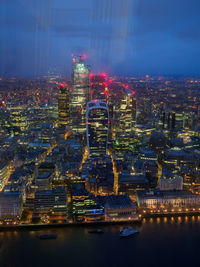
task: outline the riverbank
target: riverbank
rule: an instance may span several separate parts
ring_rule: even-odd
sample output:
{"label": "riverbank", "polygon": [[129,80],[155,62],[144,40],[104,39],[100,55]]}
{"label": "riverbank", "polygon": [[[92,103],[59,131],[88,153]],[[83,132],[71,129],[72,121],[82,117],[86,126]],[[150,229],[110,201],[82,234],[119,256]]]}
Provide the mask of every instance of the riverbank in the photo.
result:
{"label": "riverbank", "polygon": [[106,221],[86,222],[61,223],[33,224],[8,224],[0,225],[0,233],[1,231],[20,230],[33,230],[49,228],[79,227],[92,227],[90,226],[97,227],[109,225],[113,225],[132,224],[141,224],[143,220],[143,219],[152,218],[161,218],[168,217],[166,218],[175,217],[173,218],[180,217],[187,217],[200,216],[200,212],[192,212],[190,213],[178,213],[174,214],[170,213],[162,214],[146,214],[140,219],[133,220],[129,221]]}
{"label": "riverbank", "polygon": [[133,221],[107,221],[95,222],[69,223],[57,223],[39,224],[18,224],[14,225],[12,224],[4,225],[0,225],[0,231],[21,230],[29,230],[27,229],[33,230],[47,228],[53,228],[72,227],[81,227],[100,226],[112,225],[129,224],[138,224],[142,222],[141,218]]}

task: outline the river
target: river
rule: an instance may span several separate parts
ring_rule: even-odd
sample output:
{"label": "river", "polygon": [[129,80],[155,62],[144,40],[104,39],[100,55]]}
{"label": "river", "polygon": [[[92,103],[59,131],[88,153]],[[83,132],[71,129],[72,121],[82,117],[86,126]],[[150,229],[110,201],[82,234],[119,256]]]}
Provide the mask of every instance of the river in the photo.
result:
{"label": "river", "polygon": [[[13,267],[52,266],[57,267],[61,266],[98,267],[109,266],[113,267],[124,266],[183,266],[200,266],[200,216],[186,217],[162,218],[152,218],[144,219],[142,223],[138,224],[132,224],[133,227],[138,229],[140,233],[130,237],[122,239],[119,238],[119,232],[124,225],[109,225],[103,226],[104,234],[88,234],[88,230],[95,227],[85,227],[77,226],[71,227],[35,230],[5,231],[0,233],[0,267]],[[38,235],[44,233],[51,233],[57,233],[57,239],[53,240],[39,240]]]}

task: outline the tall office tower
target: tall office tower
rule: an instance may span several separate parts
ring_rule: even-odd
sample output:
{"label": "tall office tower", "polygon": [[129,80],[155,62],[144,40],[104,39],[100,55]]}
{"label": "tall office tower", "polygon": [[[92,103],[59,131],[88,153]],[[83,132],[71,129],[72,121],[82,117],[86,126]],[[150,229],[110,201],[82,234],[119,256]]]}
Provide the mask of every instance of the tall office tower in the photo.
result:
{"label": "tall office tower", "polygon": [[59,125],[60,127],[65,128],[68,124],[69,126],[69,89],[67,84],[61,84],[59,89],[58,92],[58,109]]}
{"label": "tall office tower", "polygon": [[40,136],[39,138],[41,143],[45,143],[46,144],[51,143],[53,140],[53,124],[51,123],[42,123],[41,127],[40,128]]}
{"label": "tall office tower", "polygon": [[28,128],[27,117],[27,108],[25,107],[20,106],[12,109],[10,109],[10,114],[11,128],[12,130],[14,135],[20,135],[24,136],[25,133]]}
{"label": "tall office tower", "polygon": [[197,126],[200,126],[200,105],[198,105],[197,112]]}
{"label": "tall office tower", "polygon": [[87,139],[88,153],[90,157],[98,157],[106,155],[107,146],[108,140],[108,134],[110,122],[109,119],[109,113],[108,106],[105,102],[101,101],[89,101],[87,105],[86,119]]}
{"label": "tall office tower", "polygon": [[171,119],[171,113],[169,112],[167,116],[167,128],[170,129]]}
{"label": "tall office tower", "polygon": [[98,99],[96,100],[101,100],[107,102],[108,98],[108,83],[106,81],[106,74],[102,73],[104,74],[98,75],[94,75],[90,74],[90,78],[91,84],[90,82],[91,88],[90,92],[91,96],[91,100]]}
{"label": "tall office tower", "polygon": [[174,113],[172,113],[171,124],[171,128],[174,129],[175,129],[176,125],[176,114]]}
{"label": "tall office tower", "polygon": [[198,105],[197,112],[198,119],[200,120],[200,105]]}
{"label": "tall office tower", "polygon": [[132,115],[132,100],[133,100],[130,94],[126,94],[122,100],[121,103],[116,105],[115,108],[115,148],[116,158],[119,159],[123,159],[125,154],[129,149],[131,133],[132,133],[133,122]]}
{"label": "tall office tower", "polygon": [[[133,124],[132,127],[135,123],[136,125],[136,116],[137,104],[137,100],[135,96],[132,96],[132,120]],[[135,94],[134,90],[133,93]]]}
{"label": "tall office tower", "polygon": [[79,133],[84,133],[86,130],[85,118],[86,112],[87,103],[89,100],[89,69],[84,62],[85,56],[73,56],[73,63],[72,84],[72,91],[70,97],[70,122],[72,130]]}
{"label": "tall office tower", "polygon": [[164,130],[165,126],[165,119],[166,117],[165,110],[162,114],[162,118],[161,116],[162,122],[162,127]]}
{"label": "tall office tower", "polygon": [[151,118],[152,112],[152,103],[151,99],[147,98],[144,98],[143,109],[143,110],[145,114],[148,118]]}

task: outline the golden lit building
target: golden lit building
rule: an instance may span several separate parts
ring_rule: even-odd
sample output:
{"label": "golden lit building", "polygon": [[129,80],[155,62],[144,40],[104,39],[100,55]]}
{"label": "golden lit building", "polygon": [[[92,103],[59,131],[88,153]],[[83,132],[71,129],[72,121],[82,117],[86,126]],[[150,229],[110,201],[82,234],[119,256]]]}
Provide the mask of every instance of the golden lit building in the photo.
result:
{"label": "golden lit building", "polygon": [[58,122],[60,127],[64,127],[65,128],[69,123],[69,92],[68,85],[66,84],[61,84],[59,89],[58,92],[58,112],[59,122]]}

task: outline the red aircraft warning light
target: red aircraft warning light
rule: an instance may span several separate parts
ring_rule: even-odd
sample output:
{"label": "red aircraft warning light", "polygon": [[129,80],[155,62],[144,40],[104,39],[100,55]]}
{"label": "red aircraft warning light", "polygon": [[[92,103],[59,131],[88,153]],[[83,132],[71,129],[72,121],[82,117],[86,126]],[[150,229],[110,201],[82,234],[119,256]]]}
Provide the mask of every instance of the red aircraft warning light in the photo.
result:
{"label": "red aircraft warning light", "polygon": [[102,73],[101,77],[102,76],[104,78],[107,76],[106,73]]}
{"label": "red aircraft warning light", "polygon": [[69,85],[66,83],[61,83],[60,86],[61,88],[66,87]]}

